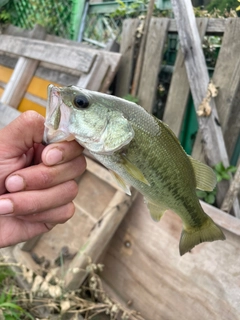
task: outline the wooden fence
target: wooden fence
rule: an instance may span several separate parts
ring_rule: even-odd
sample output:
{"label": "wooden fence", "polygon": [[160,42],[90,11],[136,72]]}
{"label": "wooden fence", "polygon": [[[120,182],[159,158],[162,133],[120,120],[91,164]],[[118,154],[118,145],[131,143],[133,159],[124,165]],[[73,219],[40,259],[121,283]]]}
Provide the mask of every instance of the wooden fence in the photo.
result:
{"label": "wooden fence", "polygon": [[[218,89],[218,95],[210,100],[211,116],[198,117],[200,134],[196,138],[192,156],[202,161],[206,160],[209,165],[215,165],[221,161],[225,166],[229,166],[229,160],[232,156],[239,137],[240,121],[240,69],[240,40],[239,36],[240,24],[240,19],[218,19],[196,18],[199,35],[194,33],[192,25],[188,23],[187,27],[192,38],[188,38],[188,43],[183,43],[184,52],[179,48],[172,77],[163,119],[179,138],[191,89],[196,110],[207,95],[209,79],[205,62],[197,53],[203,50],[198,46],[202,44],[196,41],[196,36],[203,40],[204,36],[213,35],[223,36],[221,48],[217,61],[212,79],[214,84]],[[151,112],[155,102],[158,82],[158,77],[168,33],[177,33],[176,20],[164,18],[152,18],[150,24],[137,95],[140,103],[147,111]],[[117,82],[116,95],[123,96],[131,91],[132,81],[134,70],[135,35],[138,23],[135,18],[124,21],[121,48],[123,57],[118,75]],[[224,182],[218,186],[218,206],[222,205],[226,193],[230,184]],[[234,208],[234,214],[240,218],[238,202],[235,197]],[[180,39],[187,39],[187,35],[183,33]],[[186,28],[187,19],[182,19],[186,24],[179,28]],[[229,205],[226,211],[230,211]]]}

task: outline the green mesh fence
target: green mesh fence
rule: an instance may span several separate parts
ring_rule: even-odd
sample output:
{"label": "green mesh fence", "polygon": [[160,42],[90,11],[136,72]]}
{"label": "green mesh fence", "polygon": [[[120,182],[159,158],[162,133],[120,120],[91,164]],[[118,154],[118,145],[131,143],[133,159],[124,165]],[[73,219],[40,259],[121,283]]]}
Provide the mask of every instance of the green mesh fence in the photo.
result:
{"label": "green mesh fence", "polygon": [[47,33],[56,35],[61,37],[70,39],[74,39],[76,30],[74,23],[76,23],[76,17],[74,17],[75,13],[74,12],[76,7],[81,0],[68,0],[63,1],[51,0],[10,0],[11,6],[11,13],[12,11],[11,23],[17,26],[27,29],[32,29],[36,23],[46,27]]}

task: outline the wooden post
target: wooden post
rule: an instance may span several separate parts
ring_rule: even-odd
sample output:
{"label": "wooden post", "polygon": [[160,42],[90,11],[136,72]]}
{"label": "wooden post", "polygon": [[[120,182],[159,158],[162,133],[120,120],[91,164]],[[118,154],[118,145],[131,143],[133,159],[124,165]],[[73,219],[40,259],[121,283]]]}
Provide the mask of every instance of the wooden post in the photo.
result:
{"label": "wooden post", "polygon": [[[176,136],[179,138],[185,113],[186,108],[189,98],[190,89],[185,66],[184,61],[184,57],[181,48],[178,52],[171,81],[170,88],[168,93],[166,106],[164,112],[163,121],[167,123]],[[197,22],[199,33],[202,41],[207,29],[208,22],[208,18],[198,18]]]}
{"label": "wooden post", "polygon": [[[180,1],[176,0],[171,0],[173,10],[177,24],[180,43],[184,57],[186,69],[193,98],[196,111],[206,96],[208,91],[209,79],[208,73],[203,52],[195,18],[191,2],[190,0],[184,0]],[[201,133],[205,158],[207,163],[212,166],[222,161],[225,167],[229,167],[229,161],[219,120],[214,100],[212,98],[210,102],[211,112],[210,116],[202,117],[198,117],[199,129]],[[227,190],[225,185],[222,185],[220,192],[221,198],[218,198],[218,204],[220,205]],[[239,205],[235,201],[234,208],[235,212],[239,212]]]}

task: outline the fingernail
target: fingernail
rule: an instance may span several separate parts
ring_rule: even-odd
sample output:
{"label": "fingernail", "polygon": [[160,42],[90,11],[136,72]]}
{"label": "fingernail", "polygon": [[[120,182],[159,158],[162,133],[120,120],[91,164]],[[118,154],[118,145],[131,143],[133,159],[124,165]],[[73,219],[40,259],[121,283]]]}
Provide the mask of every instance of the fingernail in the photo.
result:
{"label": "fingernail", "polygon": [[51,149],[47,152],[46,157],[45,159],[47,164],[49,165],[53,165],[58,163],[63,160],[63,154],[61,150],[57,148],[52,148],[54,149]]}
{"label": "fingernail", "polygon": [[7,199],[1,199],[0,202],[0,214],[2,215],[12,213],[14,211],[13,202],[11,200]]}
{"label": "fingernail", "polygon": [[8,178],[7,179],[5,185],[6,183],[6,187],[9,192],[15,192],[20,191],[25,189],[25,182],[23,178],[21,176],[17,175],[13,175]]}

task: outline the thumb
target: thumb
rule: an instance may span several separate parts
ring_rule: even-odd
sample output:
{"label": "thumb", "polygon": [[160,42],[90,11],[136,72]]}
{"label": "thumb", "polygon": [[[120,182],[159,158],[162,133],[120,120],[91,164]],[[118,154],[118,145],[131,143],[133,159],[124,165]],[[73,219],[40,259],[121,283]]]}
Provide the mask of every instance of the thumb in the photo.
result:
{"label": "thumb", "polygon": [[0,159],[7,158],[7,159],[20,156],[25,153],[31,148],[33,147],[34,143],[41,143],[43,137],[44,125],[44,119],[41,115],[34,111],[28,111],[23,113],[17,118],[8,125],[1,130],[0,139]]}

